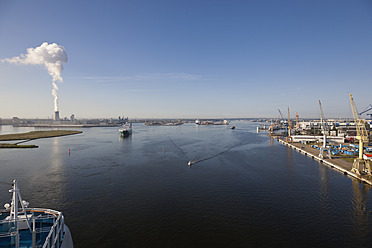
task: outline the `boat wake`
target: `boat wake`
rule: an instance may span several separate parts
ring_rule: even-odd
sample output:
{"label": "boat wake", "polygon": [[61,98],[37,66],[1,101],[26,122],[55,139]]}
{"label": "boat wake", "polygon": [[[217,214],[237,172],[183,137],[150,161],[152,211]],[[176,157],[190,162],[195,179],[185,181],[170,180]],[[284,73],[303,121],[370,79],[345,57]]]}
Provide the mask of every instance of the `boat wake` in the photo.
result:
{"label": "boat wake", "polygon": [[243,142],[240,142],[232,146],[227,149],[220,152],[211,156],[205,158],[201,158],[197,156],[190,160],[185,151],[180,147],[170,138],[169,137],[170,142],[178,149],[180,150],[186,159],[188,166],[190,166],[194,164],[209,160],[217,157],[235,148],[244,144],[244,140]]}
{"label": "boat wake", "polygon": [[170,138],[169,137],[170,142],[177,148],[180,150],[186,159],[186,161],[189,161],[189,158],[184,150],[175,144],[173,140]]}

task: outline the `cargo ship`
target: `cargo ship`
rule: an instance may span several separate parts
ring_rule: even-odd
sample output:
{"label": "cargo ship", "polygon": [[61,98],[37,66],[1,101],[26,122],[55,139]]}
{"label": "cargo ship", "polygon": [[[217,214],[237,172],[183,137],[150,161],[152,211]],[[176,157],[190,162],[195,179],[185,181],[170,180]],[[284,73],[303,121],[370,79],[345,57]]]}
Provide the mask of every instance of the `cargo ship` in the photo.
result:
{"label": "cargo ship", "polygon": [[125,124],[119,129],[119,133],[120,132],[122,137],[126,137],[129,136],[132,132],[132,124]]}

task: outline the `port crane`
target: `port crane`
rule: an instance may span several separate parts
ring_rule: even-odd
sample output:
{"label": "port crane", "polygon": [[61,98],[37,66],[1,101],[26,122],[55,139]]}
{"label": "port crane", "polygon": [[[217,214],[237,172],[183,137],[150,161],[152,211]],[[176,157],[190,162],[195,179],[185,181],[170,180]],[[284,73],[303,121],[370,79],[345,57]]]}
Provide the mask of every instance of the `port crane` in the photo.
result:
{"label": "port crane", "polygon": [[300,127],[299,126],[299,116],[297,112],[296,111],[296,116],[295,114],[296,120],[296,128]]}
{"label": "port crane", "polygon": [[292,125],[290,117],[290,113],[289,106],[288,107],[288,131],[289,129],[288,134],[289,138],[291,134],[291,130],[292,126],[291,128]]}
{"label": "port crane", "polygon": [[280,117],[279,115],[275,121],[274,125],[278,126],[279,125],[279,121]]}
{"label": "port crane", "polygon": [[288,107],[288,135],[287,140],[288,142],[292,142],[291,131],[292,127],[291,123],[290,114],[289,105]]}
{"label": "port crane", "polygon": [[273,134],[275,129],[278,127],[279,120],[280,116],[278,116],[276,120],[274,121],[276,122],[271,121],[271,125],[268,130],[270,133],[271,134]]}
{"label": "port crane", "polygon": [[283,116],[281,111],[280,110],[279,108],[278,111],[283,122],[284,125],[285,119]]}
{"label": "port crane", "polygon": [[281,127],[285,127],[285,132],[287,135],[288,131],[288,122],[284,117],[281,111],[280,110],[279,108],[278,111],[280,115],[282,124],[281,123]]}
{"label": "port crane", "polygon": [[[371,110],[372,110],[372,104],[371,104],[367,106],[363,111],[359,113],[359,116]],[[371,116],[370,117],[372,120],[372,114],[366,114]]]}
{"label": "port crane", "polygon": [[322,107],[321,101],[319,99],[319,107],[321,123],[321,128],[323,135],[323,144],[321,148],[320,149],[319,157],[322,158],[324,158],[324,151],[326,151],[326,153],[325,157],[331,159],[331,153],[329,147],[327,147],[327,136],[328,128],[327,124],[325,120],[324,113]]}
{"label": "port crane", "polygon": [[357,132],[357,134],[356,139],[359,140],[359,154],[358,158],[355,159],[353,164],[352,171],[359,175],[361,175],[361,171],[363,173],[367,173],[368,175],[372,175],[371,172],[371,168],[370,163],[369,161],[364,159],[363,156],[364,148],[364,144],[367,143],[368,145],[369,137],[369,136],[365,126],[365,123],[363,119],[361,119],[358,113],[351,93],[349,93],[350,101],[354,119]]}

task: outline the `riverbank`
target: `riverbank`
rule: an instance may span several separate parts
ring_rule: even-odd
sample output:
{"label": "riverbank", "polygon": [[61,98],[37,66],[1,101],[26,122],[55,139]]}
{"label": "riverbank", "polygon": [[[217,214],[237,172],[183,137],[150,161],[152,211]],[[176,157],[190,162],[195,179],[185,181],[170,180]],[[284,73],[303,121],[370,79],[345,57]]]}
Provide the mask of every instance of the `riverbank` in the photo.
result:
{"label": "riverbank", "polygon": [[320,158],[319,155],[319,150],[315,149],[304,144],[298,143],[289,143],[281,139],[278,139],[279,142],[299,152],[312,158],[317,160],[322,163],[345,174],[346,175],[350,176],[370,185],[372,185],[372,179],[370,176],[366,175],[362,175],[360,176],[355,173],[351,171],[353,162],[349,162],[340,157],[335,157],[331,159]]}
{"label": "riverbank", "polygon": [[9,134],[4,135],[0,135],[0,141],[13,141],[20,140],[19,142],[11,143],[4,143],[0,144],[0,149],[3,148],[36,148],[39,146],[33,145],[19,145],[20,143],[24,143],[29,141],[43,138],[47,138],[64,136],[77,134],[82,133],[82,131],[60,130],[49,130],[47,131],[33,131],[25,133]]}

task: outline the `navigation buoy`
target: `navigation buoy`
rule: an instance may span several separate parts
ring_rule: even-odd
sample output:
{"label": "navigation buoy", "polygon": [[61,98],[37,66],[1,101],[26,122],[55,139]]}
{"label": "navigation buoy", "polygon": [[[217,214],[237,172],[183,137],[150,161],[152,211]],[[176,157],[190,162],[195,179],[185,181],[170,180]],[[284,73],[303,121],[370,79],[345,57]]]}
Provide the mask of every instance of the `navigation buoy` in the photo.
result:
{"label": "navigation buoy", "polygon": [[70,156],[70,149],[68,149],[69,154]]}

